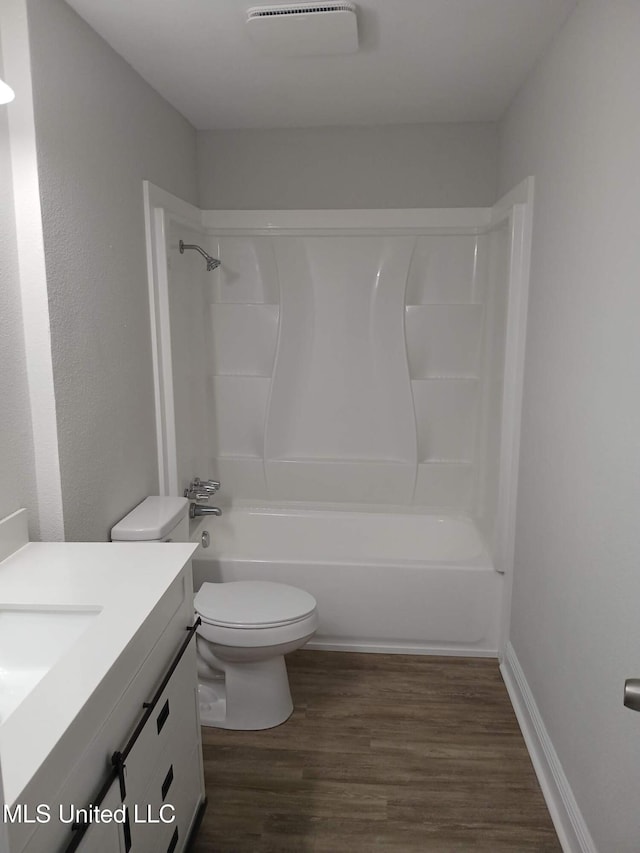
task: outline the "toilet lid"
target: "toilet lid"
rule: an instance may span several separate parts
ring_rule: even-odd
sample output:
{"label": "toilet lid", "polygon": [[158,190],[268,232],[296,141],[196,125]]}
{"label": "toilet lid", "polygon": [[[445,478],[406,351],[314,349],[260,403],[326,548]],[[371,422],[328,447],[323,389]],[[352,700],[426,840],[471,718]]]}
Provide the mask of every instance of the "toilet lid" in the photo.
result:
{"label": "toilet lid", "polygon": [[241,582],[204,583],[194,598],[195,609],[203,621],[214,625],[237,628],[275,627],[293,623],[302,620],[315,610],[316,604],[314,597],[305,591],[285,584],[253,581],[239,581]]}

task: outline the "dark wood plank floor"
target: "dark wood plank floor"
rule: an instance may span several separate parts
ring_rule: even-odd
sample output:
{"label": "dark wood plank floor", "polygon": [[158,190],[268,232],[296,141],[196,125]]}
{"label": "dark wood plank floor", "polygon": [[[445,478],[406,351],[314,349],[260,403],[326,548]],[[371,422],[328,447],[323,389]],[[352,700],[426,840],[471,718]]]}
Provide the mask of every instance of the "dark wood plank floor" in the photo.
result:
{"label": "dark wood plank floor", "polygon": [[262,853],[284,851],[326,853],[389,851],[400,853],[557,853],[561,850],[495,660],[299,651],[287,658],[295,710],[288,723],[267,732],[235,732],[204,728],[203,735],[208,806],[193,853]]}

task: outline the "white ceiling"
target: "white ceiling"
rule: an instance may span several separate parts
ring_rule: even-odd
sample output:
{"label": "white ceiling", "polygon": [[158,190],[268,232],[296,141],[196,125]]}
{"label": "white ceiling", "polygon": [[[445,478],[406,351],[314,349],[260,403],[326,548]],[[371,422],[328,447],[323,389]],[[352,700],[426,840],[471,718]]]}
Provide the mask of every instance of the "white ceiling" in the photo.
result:
{"label": "white ceiling", "polygon": [[360,49],[356,54],[325,57],[279,57],[263,55],[250,38],[245,23],[247,7],[270,4],[254,0],[66,0],[111,46],[198,129],[339,125],[360,125],[467,121],[490,121],[499,119],[532,66],[578,0],[357,0]]}

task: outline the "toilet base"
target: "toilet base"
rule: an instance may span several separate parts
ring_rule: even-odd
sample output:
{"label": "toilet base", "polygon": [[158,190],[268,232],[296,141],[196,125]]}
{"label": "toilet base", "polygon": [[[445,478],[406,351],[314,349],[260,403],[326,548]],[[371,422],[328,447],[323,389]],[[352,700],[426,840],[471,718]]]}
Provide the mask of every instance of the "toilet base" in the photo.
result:
{"label": "toilet base", "polygon": [[207,677],[200,671],[198,688],[201,725],[236,730],[258,730],[272,728],[285,722],[292,714],[293,708],[284,656],[280,655],[265,660],[236,662],[223,660],[218,655],[215,666],[225,678]]}

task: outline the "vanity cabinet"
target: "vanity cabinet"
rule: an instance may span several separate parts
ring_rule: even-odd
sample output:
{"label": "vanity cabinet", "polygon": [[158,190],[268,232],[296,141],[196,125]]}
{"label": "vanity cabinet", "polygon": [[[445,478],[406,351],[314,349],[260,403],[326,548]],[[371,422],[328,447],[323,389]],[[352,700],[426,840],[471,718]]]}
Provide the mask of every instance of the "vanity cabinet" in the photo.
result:
{"label": "vanity cabinet", "polygon": [[[77,745],[77,761],[71,769],[57,766],[53,753],[29,787],[28,798],[31,803],[45,802],[50,805],[51,822],[36,827],[12,826],[18,835],[27,828],[32,834],[22,844],[18,836],[13,839],[10,853],[182,853],[204,801],[204,781],[198,707],[195,635],[191,568],[189,562],[150,614],[139,638],[134,638],[108,674],[102,697],[110,697],[100,713],[95,705],[71,726]],[[90,819],[87,828],[73,829],[69,822],[71,807],[78,809],[97,807],[101,816],[107,808],[118,815],[117,821],[102,824]],[[59,783],[54,787],[50,781],[55,778]]]}

